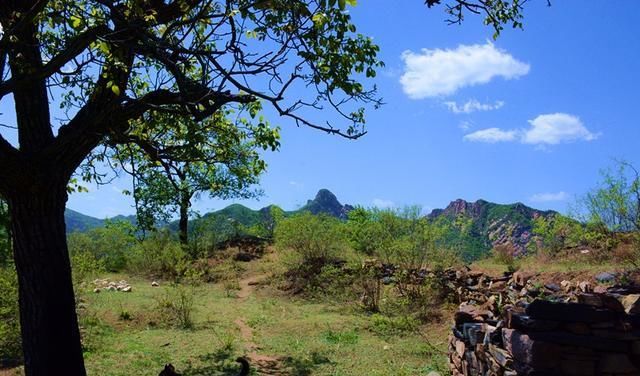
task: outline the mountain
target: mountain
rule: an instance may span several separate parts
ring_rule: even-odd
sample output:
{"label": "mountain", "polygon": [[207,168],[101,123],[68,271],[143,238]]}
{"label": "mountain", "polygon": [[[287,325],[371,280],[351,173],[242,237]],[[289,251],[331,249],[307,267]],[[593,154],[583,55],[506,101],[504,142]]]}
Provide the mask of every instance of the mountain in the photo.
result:
{"label": "mountain", "polygon": [[[257,210],[253,210],[240,204],[233,204],[220,210],[208,213],[201,217],[190,221],[191,228],[198,228],[201,224],[208,223],[207,227],[213,227],[224,233],[230,232],[235,224],[239,224],[248,227],[271,221],[271,212],[273,208],[281,209],[275,205],[271,205]],[[320,189],[313,200],[308,200],[306,204],[298,210],[290,211],[283,211],[284,216],[290,216],[298,213],[307,211],[313,214],[325,214],[342,219],[346,219],[349,211],[354,208],[350,205],[342,205],[334,194],[326,189]],[[172,229],[177,229],[177,222],[172,222],[169,227]]]}
{"label": "mountain", "polygon": [[297,211],[301,212],[308,211],[314,214],[318,214],[322,213],[342,219],[347,219],[348,212],[352,210],[354,206],[348,205],[342,205],[333,193],[326,189],[321,189],[317,194],[313,200],[308,200],[304,206]]}
{"label": "mountain", "polygon": [[67,231],[68,233],[76,231],[85,231],[89,230],[93,228],[100,227],[104,225],[104,220],[103,220],[86,215],[70,209],[65,209],[65,219]]}
{"label": "mountain", "polygon": [[[438,220],[454,224],[453,229],[449,235],[448,242],[457,241],[463,250],[465,258],[474,259],[490,251],[494,246],[509,243],[513,245],[518,253],[525,253],[528,245],[532,238],[533,219],[541,216],[546,218],[558,214],[554,211],[543,211],[531,208],[521,203],[509,204],[497,204],[482,200],[471,202],[459,199],[450,203],[446,208],[433,210],[428,216],[431,220]],[[460,223],[465,223],[466,231],[462,229]]]}
{"label": "mountain", "polygon": [[[65,211],[65,220],[67,233],[78,231],[83,232],[95,228],[105,226],[106,220],[89,216],[67,208]],[[109,219],[112,221],[128,221],[134,224],[136,223],[136,215],[127,216],[119,215]]]}

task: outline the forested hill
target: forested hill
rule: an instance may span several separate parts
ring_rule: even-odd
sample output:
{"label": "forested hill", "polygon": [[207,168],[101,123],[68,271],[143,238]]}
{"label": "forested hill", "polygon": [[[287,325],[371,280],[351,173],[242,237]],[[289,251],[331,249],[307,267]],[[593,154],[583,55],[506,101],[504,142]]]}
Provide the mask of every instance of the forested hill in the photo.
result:
{"label": "forested hill", "polygon": [[[240,204],[232,204],[220,210],[207,213],[200,217],[191,220],[191,226],[195,228],[202,223],[206,221],[210,223],[218,221],[225,221],[232,225],[241,225],[246,227],[250,227],[260,223],[270,218],[271,208],[280,208],[275,205],[270,205],[258,210],[253,210]],[[347,214],[353,207],[349,205],[342,205],[334,194],[326,189],[321,189],[317,194],[314,199],[308,200],[306,204],[297,210],[291,211],[282,211],[285,216],[292,215],[304,211],[308,211],[314,214],[320,214],[322,213],[343,219],[347,219]],[[84,231],[103,226],[107,220],[89,216],[70,209],[66,209],[65,216],[67,232]],[[135,223],[136,219],[135,215],[127,216],[120,215],[109,219],[113,221],[123,220]],[[177,229],[177,222],[171,222],[168,227],[172,229]]]}
{"label": "forested hill", "polygon": [[463,226],[457,225],[457,229],[463,227],[465,231],[451,231],[449,235],[449,242],[457,242],[464,251],[466,258],[474,259],[487,252],[496,245],[510,243],[520,252],[526,252],[527,247],[532,239],[533,220],[541,216],[547,218],[558,213],[554,211],[543,211],[529,207],[521,203],[509,204],[498,204],[482,200],[471,202],[459,199],[451,202],[445,209],[435,209],[428,216],[431,220],[447,223],[462,222]]}
{"label": "forested hill", "polygon": [[[83,214],[67,208],[65,211],[65,219],[67,232],[70,233],[76,231],[85,231],[102,226],[106,223],[107,219],[100,219]],[[122,221],[120,220],[128,221],[135,224],[136,222],[136,215],[127,216],[119,215],[118,216],[108,219],[112,221]]]}
{"label": "forested hill", "polygon": [[[532,238],[533,220],[539,216],[547,217],[557,213],[552,211],[543,211],[531,208],[521,203],[509,204],[497,204],[482,200],[471,202],[459,199],[450,203],[446,208],[434,210],[426,217],[443,225],[450,225],[446,237],[446,243],[453,245],[462,250],[465,258],[475,259],[487,253],[493,246],[510,242],[519,252],[524,252]],[[271,221],[274,210],[280,211],[284,217],[305,211],[315,214],[325,214],[345,220],[349,211],[354,208],[350,205],[342,204],[333,193],[326,189],[321,189],[315,197],[299,209],[294,211],[284,211],[274,204],[255,211],[240,204],[233,204],[220,210],[211,212],[190,221],[190,231],[213,233],[223,237],[241,233],[254,226],[263,225]],[[67,232],[84,231],[104,225],[105,221],[66,209]],[[135,223],[135,216],[118,216],[110,220],[124,220]],[[177,230],[177,222],[173,222],[168,225],[171,230]]]}

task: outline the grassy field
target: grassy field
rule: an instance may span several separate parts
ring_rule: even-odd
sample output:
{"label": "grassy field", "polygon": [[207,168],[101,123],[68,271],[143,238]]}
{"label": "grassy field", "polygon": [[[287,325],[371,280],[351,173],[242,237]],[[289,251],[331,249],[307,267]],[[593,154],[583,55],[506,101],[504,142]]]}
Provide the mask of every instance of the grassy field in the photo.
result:
{"label": "grassy field", "polygon": [[151,287],[151,281],[122,275],[103,276],[115,281],[126,279],[134,289],[129,293],[104,291],[100,293],[92,293],[89,284],[81,294],[84,308],[81,324],[85,333],[87,351],[85,357],[89,375],[157,375],[165,363],[171,363],[185,375],[235,375],[238,368],[235,357],[246,355],[251,361],[253,374],[297,375],[425,375],[434,370],[446,375],[446,338],[448,331],[448,322],[440,322],[401,334],[380,330],[374,318],[349,305],[311,302],[290,297],[264,282],[269,265],[267,260],[249,262],[239,282],[239,289],[230,293],[222,284],[207,284],[196,287],[192,329],[172,329],[161,323],[156,312],[159,298],[171,287],[164,283],[157,287]]}

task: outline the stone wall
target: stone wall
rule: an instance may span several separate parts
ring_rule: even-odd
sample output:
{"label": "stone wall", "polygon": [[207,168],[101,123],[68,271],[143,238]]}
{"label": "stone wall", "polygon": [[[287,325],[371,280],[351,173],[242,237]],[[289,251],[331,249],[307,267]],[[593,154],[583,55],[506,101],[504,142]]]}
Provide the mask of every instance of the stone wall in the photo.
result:
{"label": "stone wall", "polygon": [[545,285],[535,282],[533,276],[517,273],[509,277],[494,279],[476,273],[472,278],[458,275],[456,281],[464,281],[463,285],[458,287],[458,293],[463,301],[455,315],[455,322],[449,341],[450,367],[453,375],[538,375],[542,376],[565,375],[640,375],[640,295],[638,290],[616,286],[591,288],[591,282],[587,281],[576,283],[565,281],[558,285],[552,283]]}

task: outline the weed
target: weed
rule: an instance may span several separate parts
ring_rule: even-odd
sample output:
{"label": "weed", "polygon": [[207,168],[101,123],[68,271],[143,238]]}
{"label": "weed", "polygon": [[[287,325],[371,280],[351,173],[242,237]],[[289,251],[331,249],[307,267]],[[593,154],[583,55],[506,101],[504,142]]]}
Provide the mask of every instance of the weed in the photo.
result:
{"label": "weed", "polygon": [[351,330],[341,331],[335,331],[329,328],[324,332],[323,331],[322,336],[326,342],[335,345],[354,345],[358,343],[359,339],[359,335],[355,329]]}

